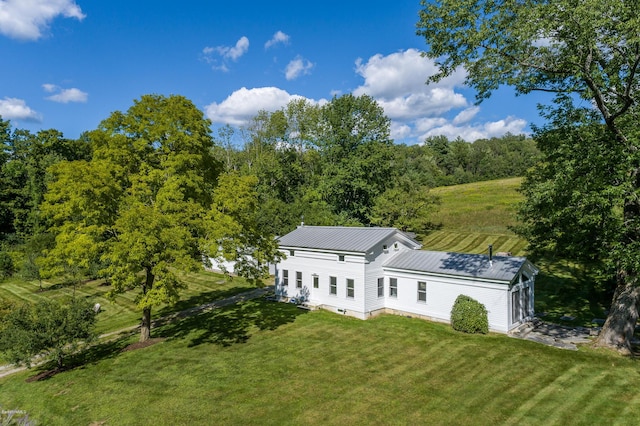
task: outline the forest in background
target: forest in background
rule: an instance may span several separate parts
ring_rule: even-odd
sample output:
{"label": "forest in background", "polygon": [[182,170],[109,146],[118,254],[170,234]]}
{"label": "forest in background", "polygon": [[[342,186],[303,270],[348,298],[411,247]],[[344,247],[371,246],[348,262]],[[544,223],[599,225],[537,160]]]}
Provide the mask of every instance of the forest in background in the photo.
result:
{"label": "forest in background", "polygon": [[[303,100],[295,100],[279,111],[259,113],[246,128],[238,129],[226,126],[211,135],[211,150],[223,173],[256,177],[259,203],[254,215],[265,234],[283,235],[302,222],[314,225],[394,226],[424,236],[433,226],[431,214],[437,207],[437,198],[428,191],[435,187],[523,175],[525,170],[535,164],[540,155],[533,140],[523,135],[512,135],[469,142],[461,139],[449,140],[445,136],[429,137],[420,145],[395,144],[390,136],[390,122],[376,102],[367,96],[344,95],[323,106],[313,105]],[[3,277],[18,272],[26,278],[37,277],[36,259],[54,241],[48,230],[50,225],[41,213],[40,207],[52,177],[50,167],[59,162],[91,159],[94,149],[88,132],[77,139],[69,139],[54,128],[34,133],[21,129],[12,129],[10,121],[2,120],[0,126],[0,269]]]}

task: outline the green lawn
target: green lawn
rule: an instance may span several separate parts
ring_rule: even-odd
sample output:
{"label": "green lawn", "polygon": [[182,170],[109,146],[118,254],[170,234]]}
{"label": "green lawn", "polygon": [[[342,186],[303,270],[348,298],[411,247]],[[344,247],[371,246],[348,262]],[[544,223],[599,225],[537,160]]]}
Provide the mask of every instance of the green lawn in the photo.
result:
{"label": "green lawn", "polygon": [[[495,334],[472,337],[452,331],[448,325],[391,315],[363,321],[326,312],[305,312],[289,304],[256,300],[208,312],[159,327],[151,333],[166,340],[145,349],[121,352],[138,337],[133,334],[100,344],[69,362],[78,367],[42,381],[24,382],[46,367],[0,379],[0,410],[24,410],[41,425],[234,424],[524,424],[606,424],[635,425],[640,415],[640,378],[638,361],[584,347],[575,353]],[[442,200],[437,221],[443,226],[422,240],[425,249],[483,253],[491,243],[496,251],[507,251],[524,256],[526,243],[511,231],[519,178],[436,189]],[[591,318],[602,316],[602,307],[584,292],[586,276],[581,268],[563,261],[541,261],[536,287],[536,311],[548,313],[546,318],[559,323],[562,315],[576,316],[576,320],[566,324],[587,324]],[[154,309],[154,317],[215,300],[253,287],[241,279],[228,282],[220,274],[202,273],[187,276],[189,286],[178,306]],[[113,304],[104,297],[109,287],[90,281],[77,289],[78,294],[94,298],[104,306],[97,326],[101,333],[137,324],[140,315],[133,301],[135,293],[120,295]],[[37,284],[12,280],[0,284],[0,297],[15,300],[35,300],[40,297],[63,297],[73,290],[48,282],[41,293]]]}
{"label": "green lawn", "polygon": [[[152,318],[157,318],[166,314],[220,299],[255,288],[245,280],[237,277],[230,281],[221,274],[202,271],[203,272],[190,274],[184,277],[187,287],[181,294],[181,301],[173,306],[162,306],[152,310]],[[113,301],[107,298],[106,294],[110,289],[110,285],[105,285],[103,281],[97,280],[87,282],[78,286],[75,291],[76,296],[89,298],[93,301],[101,304],[101,312],[98,317],[97,330],[100,334],[136,325],[139,321],[141,314],[134,301],[138,292],[134,290],[118,295]],[[63,286],[58,283],[43,282],[43,291],[39,290],[39,285],[36,281],[26,282],[17,278],[0,282],[0,299],[6,299],[18,302],[27,301],[34,302],[43,297],[54,298],[70,297],[73,293],[73,287]]]}
{"label": "green lawn", "polygon": [[640,414],[640,378],[638,361],[588,349],[567,351],[495,334],[474,336],[454,332],[447,325],[396,316],[385,316],[363,321],[322,311],[306,312],[287,304],[256,300],[209,312],[168,325],[156,331],[168,340],[147,348],[126,352],[119,352],[129,341],[122,340],[94,349],[84,366],[39,382],[24,383],[34,371],[0,379],[0,403],[3,409],[24,410],[41,425],[93,424],[118,425],[233,424],[243,425],[320,424],[398,424],[551,425],[636,424]]}
{"label": "green lawn", "polygon": [[523,199],[518,190],[522,178],[512,178],[499,180],[436,188],[430,192],[439,197],[441,202],[437,211],[432,217],[433,222],[438,226],[438,230],[431,232],[422,241],[425,249],[431,250],[470,253],[487,253],[489,243],[493,246],[494,252],[509,252],[515,255],[525,255],[526,241],[515,234],[510,228],[517,223],[515,215],[516,204]]}

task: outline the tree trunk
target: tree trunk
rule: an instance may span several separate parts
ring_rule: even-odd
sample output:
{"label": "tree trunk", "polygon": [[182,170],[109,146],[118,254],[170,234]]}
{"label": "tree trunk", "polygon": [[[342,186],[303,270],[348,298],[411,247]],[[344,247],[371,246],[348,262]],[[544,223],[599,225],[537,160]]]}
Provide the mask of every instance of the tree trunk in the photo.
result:
{"label": "tree trunk", "polygon": [[[151,322],[151,306],[147,306],[143,308],[143,313],[141,321],[140,334],[140,342],[144,342],[150,338]],[[152,288],[155,278],[153,273],[151,267],[146,267],[146,276],[145,281],[142,287],[143,296]]]}
{"label": "tree trunk", "polygon": [[632,354],[631,347],[631,341],[633,337],[638,317],[638,308],[640,301],[640,287],[627,282],[623,279],[619,279],[618,285],[614,294],[610,312],[594,345],[598,347],[603,347],[614,349],[623,354],[628,355]]}
{"label": "tree trunk", "polygon": [[151,320],[151,309],[151,307],[143,308],[143,313],[141,322],[140,335],[140,342],[144,342],[150,338]]}
{"label": "tree trunk", "polygon": [[[624,249],[621,257],[630,259],[624,259],[618,267],[616,278],[617,286],[615,290],[609,314],[594,345],[598,347],[606,347],[614,350],[629,356],[632,352],[631,344],[637,323],[640,304],[640,286],[638,286],[638,275],[637,267],[628,268],[629,263],[634,265],[636,261],[630,262],[637,254]],[[630,173],[630,180],[633,184],[631,192],[626,195],[623,208],[623,214],[625,230],[623,241],[627,247],[635,247],[640,235],[640,200],[635,193],[640,186],[640,166],[633,164]],[[626,139],[622,138],[617,134],[620,142],[625,143]]]}

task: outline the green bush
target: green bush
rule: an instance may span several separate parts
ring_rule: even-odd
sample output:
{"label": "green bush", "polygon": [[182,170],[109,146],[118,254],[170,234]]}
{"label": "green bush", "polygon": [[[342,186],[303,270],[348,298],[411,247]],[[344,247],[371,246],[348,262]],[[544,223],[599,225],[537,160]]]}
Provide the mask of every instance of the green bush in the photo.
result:
{"label": "green bush", "polygon": [[15,266],[12,257],[8,251],[0,250],[0,280],[11,277],[15,271]]}
{"label": "green bush", "polygon": [[96,337],[95,332],[96,313],[93,303],[86,299],[74,298],[62,301],[43,299],[32,305],[27,303],[13,307],[3,307],[0,319],[0,350],[8,361],[17,365],[25,364],[30,367],[32,359],[36,356],[41,356],[56,361],[58,368],[62,368],[64,358],[68,355],[88,344]]}
{"label": "green bush", "polygon": [[468,333],[488,333],[488,314],[485,306],[469,296],[463,295],[459,295],[456,300],[452,308],[451,315],[451,321],[452,327],[456,330]]}

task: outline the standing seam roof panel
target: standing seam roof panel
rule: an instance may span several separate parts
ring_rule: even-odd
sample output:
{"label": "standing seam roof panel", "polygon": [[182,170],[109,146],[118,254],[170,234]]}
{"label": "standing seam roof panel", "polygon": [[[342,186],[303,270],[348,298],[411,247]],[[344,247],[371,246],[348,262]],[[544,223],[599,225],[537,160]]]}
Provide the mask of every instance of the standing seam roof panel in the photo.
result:
{"label": "standing seam roof panel", "polygon": [[283,236],[279,240],[280,246],[353,252],[358,252],[365,253],[378,244],[396,233],[401,232],[394,228],[337,227],[309,226],[302,226]]}
{"label": "standing seam roof panel", "polygon": [[511,282],[516,276],[526,261],[524,257],[494,256],[491,264],[487,255],[426,251],[401,251],[385,263],[382,267],[397,269],[477,278],[497,280]]}

